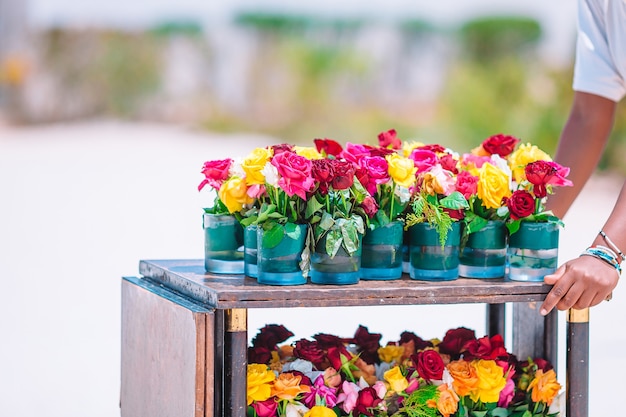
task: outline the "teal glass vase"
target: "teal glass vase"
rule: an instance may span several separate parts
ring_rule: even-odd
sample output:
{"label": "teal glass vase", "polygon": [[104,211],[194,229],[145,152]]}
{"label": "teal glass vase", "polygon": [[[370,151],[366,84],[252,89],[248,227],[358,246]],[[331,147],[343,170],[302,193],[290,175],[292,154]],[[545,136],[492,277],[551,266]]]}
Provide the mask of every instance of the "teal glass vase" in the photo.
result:
{"label": "teal glass vase", "polygon": [[243,234],[244,248],[244,274],[249,277],[256,278],[258,277],[257,252],[257,225],[251,225],[244,228]]}
{"label": "teal glass vase", "polygon": [[362,244],[363,240],[362,235],[358,235],[358,244],[355,252],[349,253],[342,244],[333,257],[328,254],[326,249],[328,233],[318,240],[311,254],[310,263],[311,264],[310,273],[311,282],[315,284],[342,285],[356,284],[360,281],[361,275]]}
{"label": "teal glass vase", "polygon": [[410,238],[409,252],[410,258],[409,274],[412,279],[430,281],[453,280],[458,279],[459,268],[460,222],[452,222],[451,228],[448,232],[446,239],[443,246],[441,244],[439,234],[435,228],[428,223],[419,223],[409,228]]}
{"label": "teal glass vase", "polygon": [[467,241],[460,251],[459,275],[468,278],[479,278],[483,279],[504,278],[506,270],[507,240],[506,242],[507,230],[503,221],[488,221],[483,228],[473,233],[469,234]]}
{"label": "teal glass vase", "polygon": [[204,256],[205,270],[208,272],[222,274],[242,274],[244,271],[243,236],[243,228],[234,216],[230,215],[223,215],[204,213],[203,217],[204,239]]}
{"label": "teal glass vase", "polygon": [[508,271],[507,275],[508,279],[516,281],[542,281],[545,276],[556,271],[558,264],[558,253],[559,225],[555,223],[545,222],[529,222],[521,221],[519,230],[510,235],[507,256]]}
{"label": "teal glass vase", "polygon": [[[304,224],[291,224],[283,226],[279,226],[279,231],[284,233],[277,244],[270,247],[264,243],[265,238],[268,233],[277,233],[277,231],[265,231],[261,225],[257,230],[257,268],[258,272],[257,281],[261,284],[283,286],[306,284],[307,278],[301,269],[300,264],[302,257],[302,253],[304,249],[308,226]],[[287,233],[286,229],[294,231]]]}
{"label": "teal glass vase", "polygon": [[362,243],[361,268],[361,278],[365,280],[391,280],[400,279],[402,275],[403,253],[402,249],[404,232],[402,222],[395,221],[386,225],[366,230]]}

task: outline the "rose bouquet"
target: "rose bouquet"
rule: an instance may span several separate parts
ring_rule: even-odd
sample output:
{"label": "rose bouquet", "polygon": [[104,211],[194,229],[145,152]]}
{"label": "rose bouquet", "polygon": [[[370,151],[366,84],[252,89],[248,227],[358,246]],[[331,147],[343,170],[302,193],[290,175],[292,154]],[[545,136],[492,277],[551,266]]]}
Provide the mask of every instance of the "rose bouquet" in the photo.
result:
{"label": "rose bouquet", "polygon": [[412,332],[404,331],[399,340],[380,345],[381,334],[370,333],[366,327],[360,325],[353,337],[343,338],[328,334],[316,334],[312,340],[302,339],[289,344],[283,343],[294,335],[283,326],[269,325],[262,328],[248,349],[248,415],[257,417],[300,416],[402,417],[407,416],[504,417],[558,416],[558,404],[554,401],[561,389],[551,365],[541,357],[520,361],[506,350],[501,336],[476,338],[474,331],[462,327],[448,331],[442,340],[424,340]]}
{"label": "rose bouquet", "polygon": [[204,209],[206,213],[217,214],[238,214],[244,209],[245,205],[253,204],[254,198],[248,194],[248,188],[244,175],[238,173],[238,165],[230,158],[219,160],[211,160],[204,163],[201,172],[205,177],[198,186],[198,190],[202,191],[206,185],[209,185],[215,193],[213,205]]}

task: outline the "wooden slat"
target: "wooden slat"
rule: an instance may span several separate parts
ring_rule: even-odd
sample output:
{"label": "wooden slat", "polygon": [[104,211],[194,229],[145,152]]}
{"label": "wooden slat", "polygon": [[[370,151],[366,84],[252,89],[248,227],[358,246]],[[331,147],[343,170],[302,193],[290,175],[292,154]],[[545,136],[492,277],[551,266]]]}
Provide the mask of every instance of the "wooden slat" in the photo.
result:
{"label": "wooden slat", "polygon": [[122,417],[213,417],[214,385],[213,372],[214,348],[213,344],[214,316],[212,311],[140,278],[130,277],[122,279],[121,391],[120,404]]}
{"label": "wooden slat", "polygon": [[494,280],[464,279],[433,282],[414,280],[405,275],[402,279],[391,281],[362,281],[356,285],[339,286],[308,284],[296,286],[273,286],[261,285],[254,279],[238,275],[225,275],[209,274],[205,272],[203,260],[156,260],[158,261],[140,261],[140,274],[156,282],[218,309],[345,306],[429,304],[529,302],[543,300],[551,287],[540,282],[518,282],[499,279]]}

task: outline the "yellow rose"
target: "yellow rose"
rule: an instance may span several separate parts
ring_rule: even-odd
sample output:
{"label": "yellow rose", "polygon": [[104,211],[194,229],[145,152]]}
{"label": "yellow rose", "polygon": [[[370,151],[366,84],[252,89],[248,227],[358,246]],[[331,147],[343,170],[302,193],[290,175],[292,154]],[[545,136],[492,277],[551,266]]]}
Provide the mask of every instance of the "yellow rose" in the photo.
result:
{"label": "yellow rose", "polygon": [[228,209],[231,214],[242,210],[244,204],[252,204],[255,200],[247,194],[247,186],[245,180],[239,177],[233,177],[223,183],[218,192],[218,195],[220,199]]}
{"label": "yellow rose", "polygon": [[402,373],[399,367],[395,366],[384,373],[384,378],[386,382],[390,385],[390,389],[398,393],[403,392],[408,386],[408,382],[406,378]]}
{"label": "yellow rose", "polygon": [[536,146],[528,143],[520,145],[520,147],[509,156],[509,162],[515,181],[519,183],[525,179],[525,166],[530,163],[540,160],[551,161],[550,156]]}
{"label": "yellow rose", "polygon": [[472,361],[472,365],[476,368],[476,375],[478,379],[478,383],[476,391],[470,393],[470,398],[474,401],[480,401],[486,403],[493,403],[498,401],[500,393],[506,384],[506,379],[504,375],[504,371],[494,360],[481,360]]}
{"label": "yellow rose", "polygon": [[414,164],[413,160],[401,156],[397,154],[391,154],[386,157],[388,164],[388,171],[391,178],[396,184],[407,188],[411,186],[415,183],[416,179],[415,175],[417,171],[417,169]]}
{"label": "yellow rose", "polygon": [[400,361],[405,351],[405,346],[387,345],[389,346],[380,347],[377,351],[379,357],[381,361],[389,363],[396,362]]}
{"label": "yellow rose", "polygon": [[509,175],[497,167],[489,163],[485,163],[479,170],[479,180],[477,184],[477,195],[482,200],[483,204],[486,208],[492,208],[496,209],[502,206],[502,198],[511,196],[510,183]]}
{"label": "yellow rose", "polygon": [[305,413],[303,417],[335,417],[337,416],[333,409],[331,408],[326,407],[326,406],[317,405],[313,407],[309,410],[309,411]]}
{"label": "yellow rose", "polygon": [[321,159],[325,157],[315,149],[316,148],[310,147],[294,146],[294,151],[297,155],[302,156],[310,160],[319,159]]}
{"label": "yellow rose", "polygon": [[545,403],[549,406],[558,394],[562,386],[557,381],[556,374],[553,368],[545,373],[540,369],[536,371],[535,378],[534,378],[528,387],[528,391],[532,389],[531,396],[533,402],[541,402]]}
{"label": "yellow rose", "polygon": [[275,374],[265,365],[261,364],[249,364],[247,368],[247,404],[249,405],[254,401],[264,401],[271,397],[271,384],[276,378]]}
{"label": "yellow rose", "polygon": [[414,141],[410,142],[404,142],[402,146],[403,156],[407,157],[411,154],[413,150],[424,145],[425,144],[420,142]]}
{"label": "yellow rose", "polygon": [[247,185],[264,184],[265,182],[265,177],[261,171],[262,171],[266,164],[270,159],[272,155],[272,150],[267,148],[255,148],[243,161],[241,166],[246,176],[246,181]]}

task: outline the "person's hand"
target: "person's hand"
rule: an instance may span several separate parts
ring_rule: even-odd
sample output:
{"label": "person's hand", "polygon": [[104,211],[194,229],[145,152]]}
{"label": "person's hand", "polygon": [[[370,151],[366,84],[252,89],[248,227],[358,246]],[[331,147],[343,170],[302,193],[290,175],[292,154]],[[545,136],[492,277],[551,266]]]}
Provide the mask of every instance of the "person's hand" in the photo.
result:
{"label": "person's hand", "polygon": [[540,309],[541,315],[546,315],[555,307],[562,311],[570,308],[581,309],[596,305],[608,298],[618,283],[619,276],[616,269],[599,259],[589,256],[582,256],[571,260],[559,267],[553,274],[545,276],[544,283],[554,286],[546,297]]}

